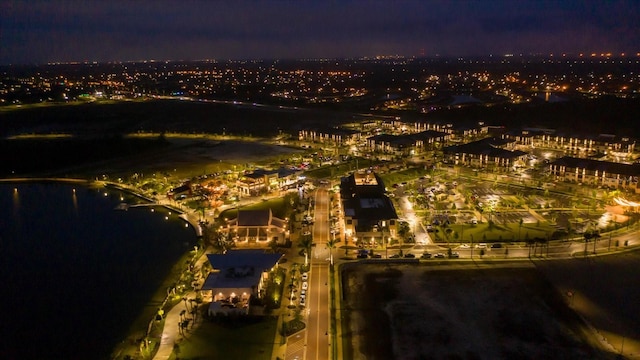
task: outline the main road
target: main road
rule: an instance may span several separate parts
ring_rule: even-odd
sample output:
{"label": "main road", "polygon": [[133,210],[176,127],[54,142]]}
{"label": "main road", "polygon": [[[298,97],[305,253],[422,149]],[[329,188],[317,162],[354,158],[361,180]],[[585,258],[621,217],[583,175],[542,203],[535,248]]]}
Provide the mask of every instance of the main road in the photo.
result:
{"label": "main road", "polygon": [[329,211],[330,201],[328,191],[323,188],[317,188],[315,195],[315,210],[313,236],[315,246],[312,252],[310,280],[308,293],[307,312],[308,317],[306,334],[307,338],[305,360],[321,360],[330,359],[330,333],[329,271],[329,264],[327,260],[329,254],[326,244],[329,234]]}

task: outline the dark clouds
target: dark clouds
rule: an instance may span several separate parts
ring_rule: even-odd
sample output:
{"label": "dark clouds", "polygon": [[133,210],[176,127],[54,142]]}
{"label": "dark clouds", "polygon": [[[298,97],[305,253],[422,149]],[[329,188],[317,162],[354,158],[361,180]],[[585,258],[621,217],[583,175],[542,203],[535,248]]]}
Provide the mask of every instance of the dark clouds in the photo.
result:
{"label": "dark clouds", "polygon": [[0,63],[30,63],[56,61],[108,61],[154,59],[193,59],[343,57],[385,54],[418,55],[424,49],[426,55],[478,55],[510,53],[607,52],[640,52],[640,1],[520,1],[514,0],[476,1],[191,1],[10,1],[0,0]]}

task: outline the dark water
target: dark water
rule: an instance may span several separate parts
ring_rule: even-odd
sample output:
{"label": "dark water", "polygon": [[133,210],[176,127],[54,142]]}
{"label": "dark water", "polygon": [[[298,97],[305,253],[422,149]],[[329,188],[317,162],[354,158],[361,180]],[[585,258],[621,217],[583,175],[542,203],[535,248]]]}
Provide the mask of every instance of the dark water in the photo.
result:
{"label": "dark water", "polygon": [[113,209],[121,202],[135,203],[139,200],[115,190],[94,189],[64,184],[19,183],[15,184],[0,184],[0,313],[0,359],[106,359],[115,345],[121,341],[134,320],[166,276],[177,259],[196,242],[194,231],[174,214],[169,215],[167,209],[142,207],[121,211]]}

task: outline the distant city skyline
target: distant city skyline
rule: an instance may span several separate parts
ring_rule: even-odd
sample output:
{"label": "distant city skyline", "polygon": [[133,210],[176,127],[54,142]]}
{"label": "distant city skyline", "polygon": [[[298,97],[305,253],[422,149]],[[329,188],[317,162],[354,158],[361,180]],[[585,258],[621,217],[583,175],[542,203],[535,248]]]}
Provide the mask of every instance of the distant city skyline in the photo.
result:
{"label": "distant city skyline", "polygon": [[165,60],[345,58],[382,55],[419,56],[462,56],[552,54],[559,56],[565,53],[588,56],[592,53],[637,56],[640,49],[640,2],[636,1],[386,1],[244,1],[222,2],[188,1],[51,1],[14,1],[0,0],[0,64],[30,64],[54,62]]}

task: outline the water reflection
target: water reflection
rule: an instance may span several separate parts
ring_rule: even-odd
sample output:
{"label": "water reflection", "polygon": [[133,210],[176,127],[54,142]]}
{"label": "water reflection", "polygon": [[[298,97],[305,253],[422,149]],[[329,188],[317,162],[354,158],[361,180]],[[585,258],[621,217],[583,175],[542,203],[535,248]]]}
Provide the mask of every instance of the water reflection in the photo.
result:
{"label": "water reflection", "polygon": [[13,214],[15,219],[17,220],[19,219],[20,203],[18,188],[14,188],[13,191],[13,197],[12,195],[13,201]]}
{"label": "water reflection", "polygon": [[78,202],[76,192],[76,188],[72,189],[72,201],[73,205],[74,213],[76,217],[77,218],[79,214],[78,211]]}

